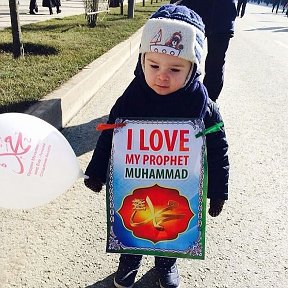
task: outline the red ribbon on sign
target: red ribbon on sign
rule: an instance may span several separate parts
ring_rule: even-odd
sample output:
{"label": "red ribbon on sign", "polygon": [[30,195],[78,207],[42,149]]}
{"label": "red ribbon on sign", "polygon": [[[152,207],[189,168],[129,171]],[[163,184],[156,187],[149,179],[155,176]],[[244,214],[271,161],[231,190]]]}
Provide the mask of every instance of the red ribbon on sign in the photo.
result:
{"label": "red ribbon on sign", "polygon": [[117,123],[111,124],[105,123],[101,123],[96,126],[96,130],[99,131],[107,130],[111,129],[124,127],[127,124],[125,123]]}

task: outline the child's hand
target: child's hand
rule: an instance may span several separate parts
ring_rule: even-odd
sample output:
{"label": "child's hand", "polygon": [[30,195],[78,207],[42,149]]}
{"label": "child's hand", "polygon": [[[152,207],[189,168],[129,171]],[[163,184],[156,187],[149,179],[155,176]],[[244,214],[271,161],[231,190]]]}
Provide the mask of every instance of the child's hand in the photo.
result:
{"label": "child's hand", "polygon": [[218,216],[221,212],[223,208],[225,201],[226,200],[218,199],[210,199],[210,206],[208,212],[210,216],[214,217]]}
{"label": "child's hand", "polygon": [[84,181],[85,186],[92,190],[92,191],[96,192],[100,192],[102,189],[103,184],[101,180],[98,178],[94,178],[88,177],[90,178],[85,178]]}

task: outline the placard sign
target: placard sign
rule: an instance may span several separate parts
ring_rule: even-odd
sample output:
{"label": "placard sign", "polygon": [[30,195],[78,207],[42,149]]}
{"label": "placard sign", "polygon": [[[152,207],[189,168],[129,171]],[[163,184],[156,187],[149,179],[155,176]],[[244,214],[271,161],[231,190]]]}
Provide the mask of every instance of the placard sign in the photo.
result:
{"label": "placard sign", "polygon": [[124,122],[125,126],[114,129],[113,142],[107,189],[107,226],[107,252],[139,254],[160,256],[204,259],[205,239],[207,174],[205,137],[195,138],[196,134],[204,130],[204,126],[201,120],[129,120],[118,119],[117,123]]}

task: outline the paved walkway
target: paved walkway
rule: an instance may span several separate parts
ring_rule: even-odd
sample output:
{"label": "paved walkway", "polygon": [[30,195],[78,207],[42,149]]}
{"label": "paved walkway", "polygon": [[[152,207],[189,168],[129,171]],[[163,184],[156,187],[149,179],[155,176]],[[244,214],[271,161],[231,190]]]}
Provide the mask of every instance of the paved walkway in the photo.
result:
{"label": "paved walkway", "polygon": [[[287,240],[288,230],[288,171],[287,82],[285,78],[288,70],[287,49],[288,45],[287,32],[287,18],[282,14],[271,14],[271,8],[248,4],[245,16],[237,19],[236,34],[231,43],[228,54],[224,88],[219,100],[220,107],[224,120],[230,148],[231,173],[230,182],[230,198],[222,214],[218,218],[207,217],[206,250],[206,260],[202,261],[181,259],[178,260],[182,288],[288,288],[288,244]],[[85,187],[82,180],[78,180],[69,191],[47,205],[30,210],[14,210],[0,209],[0,288],[112,288],[114,273],[117,268],[118,254],[105,253],[106,241],[106,226],[105,191],[94,193]],[[95,126],[105,120],[113,104],[133,77],[137,55],[137,51],[96,94],[91,100],[69,123],[62,131],[76,153],[81,167],[85,169],[91,157],[98,135]],[[144,257],[143,264],[137,276],[135,288],[159,288],[158,279],[152,269],[154,261],[153,257]],[[59,177],[66,177],[64,172]]]}
{"label": "paved walkway", "polygon": [[[29,15],[29,6],[30,0],[19,0],[19,14],[21,26],[22,25],[33,23],[47,20],[53,18],[61,18],[69,16],[74,15],[84,14],[85,12],[83,0],[61,0],[61,13],[56,15],[56,10],[54,7],[53,10],[54,14],[52,15],[49,14],[49,9],[46,7],[42,7],[42,0],[37,1],[39,12],[35,15]],[[9,3],[9,0],[0,0],[0,29],[11,26]]]}

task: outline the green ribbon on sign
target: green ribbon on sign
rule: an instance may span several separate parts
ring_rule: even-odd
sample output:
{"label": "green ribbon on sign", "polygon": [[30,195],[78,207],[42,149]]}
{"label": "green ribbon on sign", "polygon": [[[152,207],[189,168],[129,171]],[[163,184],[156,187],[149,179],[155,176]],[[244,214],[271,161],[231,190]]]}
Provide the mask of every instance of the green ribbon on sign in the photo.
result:
{"label": "green ribbon on sign", "polygon": [[222,122],[220,122],[196,134],[195,137],[198,138],[201,136],[202,136],[212,133],[219,131],[220,131],[220,128],[225,124]]}

